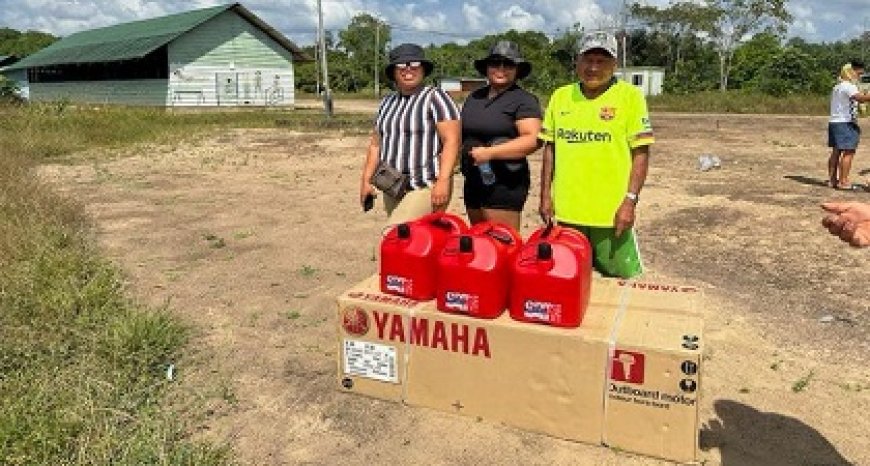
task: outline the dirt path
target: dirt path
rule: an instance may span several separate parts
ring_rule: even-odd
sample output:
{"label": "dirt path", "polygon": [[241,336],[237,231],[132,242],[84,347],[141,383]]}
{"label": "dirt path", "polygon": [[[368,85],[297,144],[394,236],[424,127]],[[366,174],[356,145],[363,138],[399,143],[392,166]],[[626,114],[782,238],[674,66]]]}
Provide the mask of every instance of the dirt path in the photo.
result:
{"label": "dirt path", "polygon": [[[174,147],[152,147],[94,162],[43,167],[43,176],[83,202],[96,222],[102,246],[127,274],[133,294],[144,302],[167,307],[196,326],[195,356],[178,364],[182,382],[193,388],[224,384],[224,394],[198,435],[231,445],[242,464],[537,464],[650,465],[667,463],[587,445],[558,440],[494,424],[337,393],[335,386],[334,298],[352,284],[375,272],[374,250],[384,217],[380,210],[363,215],[355,201],[364,136],[300,133],[283,128],[233,131]],[[870,371],[867,367],[870,347],[870,251],[849,249],[820,230],[818,203],[832,196],[870,200],[870,193],[837,193],[821,186],[827,149],[821,145],[824,119],[654,115],[657,137],[651,173],[639,207],[639,228],[649,279],[700,285],[705,291],[707,353],[702,385],[703,457],[707,465],[870,464]],[[709,152],[723,158],[722,169],[700,173],[696,168],[698,154]],[[536,195],[528,201],[523,234],[536,227]],[[462,214],[459,184],[450,210]],[[855,171],[868,170],[870,163],[858,153]]]}

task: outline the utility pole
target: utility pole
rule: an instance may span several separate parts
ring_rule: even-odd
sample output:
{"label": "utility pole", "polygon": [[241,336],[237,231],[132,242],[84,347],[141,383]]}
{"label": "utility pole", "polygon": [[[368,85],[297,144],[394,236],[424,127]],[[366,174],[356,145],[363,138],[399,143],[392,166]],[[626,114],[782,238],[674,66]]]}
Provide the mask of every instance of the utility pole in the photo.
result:
{"label": "utility pole", "polygon": [[622,54],[622,68],[625,69],[627,65],[627,47],[626,45],[628,33],[627,29],[628,23],[629,8],[627,0],[623,0],[621,19],[622,25],[621,23]]}
{"label": "utility pole", "polygon": [[380,92],[379,75],[380,77],[379,68],[379,59],[380,51],[379,42],[380,20],[375,18],[376,23],[375,26],[375,37],[374,70],[375,96],[379,97]]}
{"label": "utility pole", "polygon": [[870,31],[868,31],[867,23],[868,19],[865,15],[863,22],[863,31],[861,39],[862,39],[862,60],[866,65],[867,55],[867,44],[870,39]]}
{"label": "utility pole", "polygon": [[332,118],[333,112],[331,90],[329,86],[325,40],[325,32],[323,24],[323,17],[322,4],[321,0],[317,0],[317,4],[319,19],[319,38],[321,54],[321,65],[323,76],[323,91],[324,107],[327,118]]}
{"label": "utility pole", "polygon": [[321,91],[320,74],[320,56],[319,33],[319,29],[315,39],[314,51],[315,65],[315,75],[316,83],[315,92],[318,97]]}

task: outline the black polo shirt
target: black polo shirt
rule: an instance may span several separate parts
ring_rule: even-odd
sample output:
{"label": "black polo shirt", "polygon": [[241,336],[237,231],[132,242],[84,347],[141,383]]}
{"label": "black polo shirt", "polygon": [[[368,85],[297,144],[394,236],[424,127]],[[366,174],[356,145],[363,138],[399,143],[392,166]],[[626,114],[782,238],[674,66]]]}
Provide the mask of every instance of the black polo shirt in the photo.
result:
{"label": "black polo shirt", "polygon": [[[500,138],[512,139],[519,136],[515,123],[518,120],[528,118],[542,118],[542,112],[537,97],[515,84],[491,99],[487,98],[491,87],[485,86],[472,92],[467,98],[462,108],[460,118],[462,126],[463,147],[462,160],[463,173],[467,176],[472,172],[469,168],[474,165],[467,152],[470,147],[489,144],[494,140]],[[529,173],[528,162],[524,159],[508,161],[502,160],[492,160],[491,165],[499,181],[511,185],[521,182],[529,183]]]}

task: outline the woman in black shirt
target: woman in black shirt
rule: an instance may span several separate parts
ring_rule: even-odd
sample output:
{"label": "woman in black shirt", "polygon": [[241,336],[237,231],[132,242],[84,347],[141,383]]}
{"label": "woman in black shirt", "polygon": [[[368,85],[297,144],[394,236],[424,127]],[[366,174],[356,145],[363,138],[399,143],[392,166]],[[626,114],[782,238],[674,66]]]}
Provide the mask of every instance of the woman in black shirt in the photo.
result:
{"label": "woman in black shirt", "polygon": [[489,84],[469,94],[462,108],[461,117],[463,143],[462,150],[462,172],[465,177],[464,200],[469,219],[472,224],[487,220],[497,221],[511,226],[519,231],[521,213],[530,187],[530,173],[526,157],[539,147],[538,136],[540,130],[542,113],[537,97],[517,86],[516,81],[528,76],[531,71],[531,64],[522,57],[517,44],[509,41],[500,41],[491,48],[487,57],[474,61],[475,68],[488,79]]}

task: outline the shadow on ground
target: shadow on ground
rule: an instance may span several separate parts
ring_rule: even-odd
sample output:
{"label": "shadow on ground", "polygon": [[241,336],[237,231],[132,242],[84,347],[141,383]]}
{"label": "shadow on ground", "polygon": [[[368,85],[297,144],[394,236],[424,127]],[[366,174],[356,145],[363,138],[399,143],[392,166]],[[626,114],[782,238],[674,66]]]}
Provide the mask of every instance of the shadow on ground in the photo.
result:
{"label": "shadow on ground", "polygon": [[819,179],[807,177],[802,175],[785,175],[784,178],[804,184],[816,186],[827,187],[827,180],[823,179]]}
{"label": "shadow on ground", "polygon": [[722,466],[764,465],[769,466],[817,465],[834,466],[849,466],[853,464],[843,457],[832,444],[816,430],[798,419],[776,413],[758,411],[754,407],[732,400],[718,400],[713,404],[718,418],[711,421],[701,429],[701,446],[703,450],[720,449]]}

